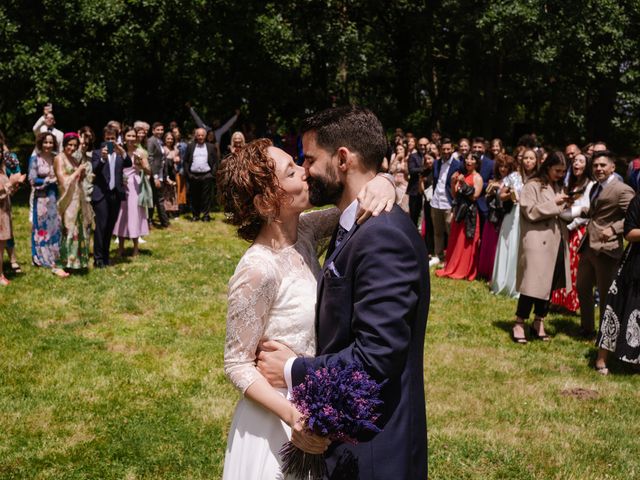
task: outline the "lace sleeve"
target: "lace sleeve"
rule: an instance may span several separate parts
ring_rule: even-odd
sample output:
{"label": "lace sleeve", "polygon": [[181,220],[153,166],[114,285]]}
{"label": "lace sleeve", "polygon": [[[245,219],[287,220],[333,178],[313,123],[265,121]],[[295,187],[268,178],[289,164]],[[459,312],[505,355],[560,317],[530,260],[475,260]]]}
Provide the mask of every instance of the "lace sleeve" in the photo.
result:
{"label": "lace sleeve", "polygon": [[337,207],[320,210],[316,210],[304,213],[300,216],[299,235],[310,241],[313,245],[314,249],[319,253],[327,246],[338,223],[341,213]]}
{"label": "lace sleeve", "polygon": [[249,253],[242,258],[235,273],[229,282],[228,305],[224,359],[224,371],[234,385],[243,393],[260,375],[255,366],[257,346],[264,333],[270,310],[275,300],[280,282],[274,266],[263,258]]}

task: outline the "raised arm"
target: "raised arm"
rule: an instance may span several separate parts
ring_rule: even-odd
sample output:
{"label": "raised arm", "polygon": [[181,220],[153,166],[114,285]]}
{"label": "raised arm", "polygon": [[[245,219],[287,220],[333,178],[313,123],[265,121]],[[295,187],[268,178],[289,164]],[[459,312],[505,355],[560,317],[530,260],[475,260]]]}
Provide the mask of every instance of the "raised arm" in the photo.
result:
{"label": "raised arm", "polygon": [[217,144],[220,144],[221,139],[222,135],[227,132],[236,121],[239,115],[239,110],[236,110],[235,114],[220,127],[214,131],[215,136]]}
{"label": "raised arm", "polygon": [[211,129],[212,128],[205,124],[198,114],[196,112],[194,108],[190,106],[189,111],[196,124],[199,128],[203,128],[208,131],[211,130]]}

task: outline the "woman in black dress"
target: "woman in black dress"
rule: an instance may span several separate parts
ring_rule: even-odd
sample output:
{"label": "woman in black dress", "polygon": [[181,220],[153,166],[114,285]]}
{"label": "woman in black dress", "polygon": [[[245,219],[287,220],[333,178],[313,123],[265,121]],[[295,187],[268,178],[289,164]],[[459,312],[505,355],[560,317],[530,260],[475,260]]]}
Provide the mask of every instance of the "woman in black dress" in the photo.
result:
{"label": "woman in black dress", "polygon": [[636,195],[631,202],[627,210],[624,226],[624,236],[629,243],[622,258],[617,275],[608,291],[605,309],[596,344],[599,348],[595,366],[597,372],[604,375],[608,374],[606,363],[610,351],[620,360],[637,365],[640,364],[640,196]]}

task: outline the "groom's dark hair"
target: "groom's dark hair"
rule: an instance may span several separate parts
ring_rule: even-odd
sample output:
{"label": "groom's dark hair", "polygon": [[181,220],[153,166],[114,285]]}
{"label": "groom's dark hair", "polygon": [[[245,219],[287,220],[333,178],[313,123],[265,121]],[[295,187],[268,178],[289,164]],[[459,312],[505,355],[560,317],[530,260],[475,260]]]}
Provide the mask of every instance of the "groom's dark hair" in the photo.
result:
{"label": "groom's dark hair", "polygon": [[345,106],[343,107],[331,108],[312,115],[304,120],[301,127],[301,134],[314,131],[318,146],[332,153],[343,146],[358,154],[364,166],[369,170],[378,171],[386,154],[387,142],[383,127],[380,121],[374,113],[368,109],[355,106]]}

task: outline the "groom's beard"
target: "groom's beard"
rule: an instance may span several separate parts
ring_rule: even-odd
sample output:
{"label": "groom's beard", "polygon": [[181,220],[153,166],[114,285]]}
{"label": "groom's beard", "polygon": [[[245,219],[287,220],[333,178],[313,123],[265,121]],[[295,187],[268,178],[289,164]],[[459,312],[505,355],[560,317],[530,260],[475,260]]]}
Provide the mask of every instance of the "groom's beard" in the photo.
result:
{"label": "groom's beard", "polygon": [[340,183],[337,179],[331,179],[324,177],[312,177],[308,176],[307,181],[309,188],[309,200],[312,206],[322,206],[330,204],[337,204],[344,190],[344,185]]}

